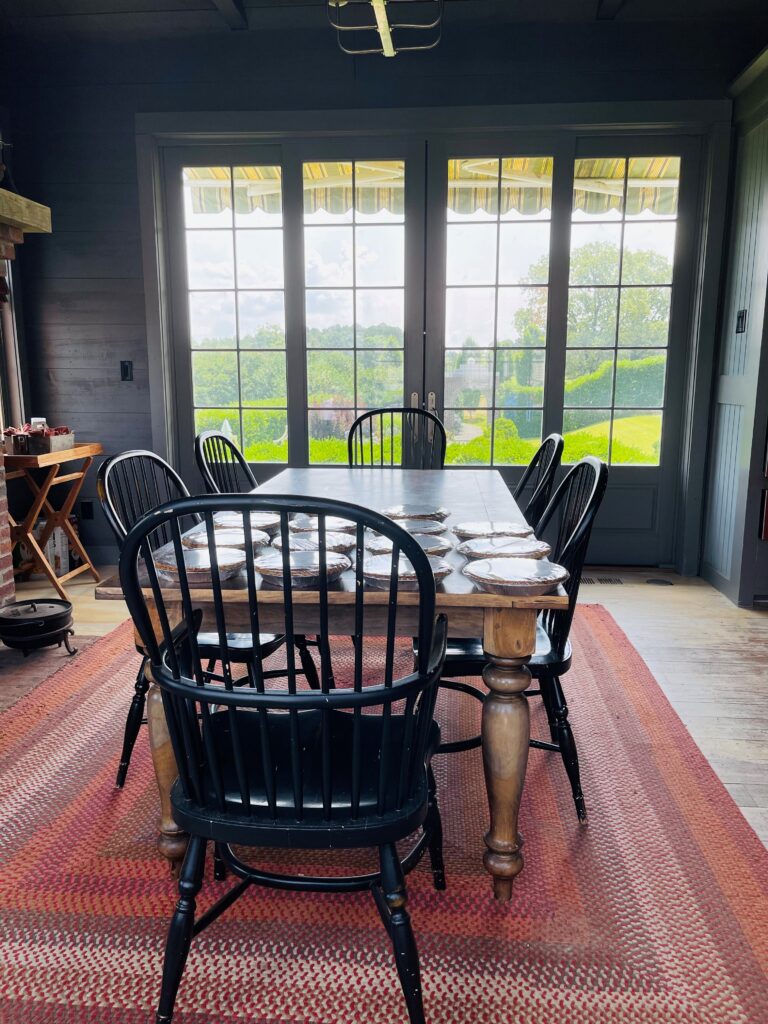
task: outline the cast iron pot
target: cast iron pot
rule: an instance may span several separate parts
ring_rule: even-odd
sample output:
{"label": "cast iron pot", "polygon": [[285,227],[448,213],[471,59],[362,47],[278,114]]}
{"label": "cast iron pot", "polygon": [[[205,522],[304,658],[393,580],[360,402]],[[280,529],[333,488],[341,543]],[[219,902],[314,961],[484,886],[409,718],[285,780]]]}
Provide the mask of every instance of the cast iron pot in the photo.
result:
{"label": "cast iron pot", "polygon": [[72,628],[72,606],[70,602],[58,599],[48,599],[41,601],[30,600],[14,602],[0,608],[0,640],[9,648],[21,650],[25,656],[31,651],[50,646],[64,644],[70,654],[76,653],[76,649],[71,646],[69,638],[75,634]]}

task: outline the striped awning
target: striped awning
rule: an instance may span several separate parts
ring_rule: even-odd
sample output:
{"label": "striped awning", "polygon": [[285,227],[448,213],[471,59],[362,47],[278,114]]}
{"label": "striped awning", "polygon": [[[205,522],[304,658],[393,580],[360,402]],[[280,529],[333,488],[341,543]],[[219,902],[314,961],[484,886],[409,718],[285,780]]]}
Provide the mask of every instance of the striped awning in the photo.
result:
{"label": "striped awning", "polygon": [[448,211],[468,217],[481,210],[494,217],[499,209],[502,216],[514,211],[523,216],[534,216],[551,207],[553,159],[549,157],[528,157],[524,158],[470,158],[450,160],[448,166]]}
{"label": "striped awning", "polygon": [[628,159],[580,159],[576,161],[573,208],[587,215],[604,213],[610,209],[621,210],[626,188],[626,213],[634,217],[648,210],[658,216],[675,215],[677,209],[680,169],[680,157],[641,157]]}
{"label": "striped awning", "polygon": [[[480,210],[494,216],[499,209],[502,215],[515,211],[523,216],[533,216],[551,208],[553,161],[551,157],[529,157],[521,158],[467,158],[448,161],[448,210],[467,217]],[[584,214],[601,214],[613,209],[620,211],[623,201],[630,216],[647,211],[660,215],[676,213],[680,163],[677,157],[579,159],[576,163],[573,207]],[[322,210],[337,215],[348,213],[355,204],[359,213],[374,214],[383,210],[402,217],[404,210],[404,165],[402,161],[356,161],[354,168],[351,162],[317,162],[304,164],[304,213]],[[191,193],[192,210],[197,213],[217,213],[232,206],[233,192],[236,213],[247,213],[257,210],[276,215],[282,208],[282,174],[279,166],[228,167],[184,168],[184,180]]]}
{"label": "striped awning", "polygon": [[232,207],[232,193],[234,184],[235,212],[243,214],[259,209],[270,214],[279,214],[282,209],[282,174],[280,166],[254,166],[230,168],[226,167],[185,167],[183,173],[185,187],[190,190],[192,209],[195,214],[215,214]]}

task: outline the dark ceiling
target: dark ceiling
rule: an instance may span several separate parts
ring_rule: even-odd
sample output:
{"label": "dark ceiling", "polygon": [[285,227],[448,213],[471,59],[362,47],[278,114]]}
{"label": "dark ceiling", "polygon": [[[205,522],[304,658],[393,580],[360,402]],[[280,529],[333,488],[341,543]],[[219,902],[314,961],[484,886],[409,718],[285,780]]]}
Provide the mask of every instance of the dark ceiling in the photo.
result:
{"label": "dark ceiling", "polygon": [[[59,35],[78,37],[99,35],[111,38],[146,38],[244,30],[254,31],[320,27],[326,25],[325,0],[0,0],[0,26],[5,34],[25,37]],[[735,24],[753,21],[765,25],[768,15],[766,0],[445,0],[445,23],[471,22],[478,27],[519,23],[588,23],[597,21],[723,23]]]}

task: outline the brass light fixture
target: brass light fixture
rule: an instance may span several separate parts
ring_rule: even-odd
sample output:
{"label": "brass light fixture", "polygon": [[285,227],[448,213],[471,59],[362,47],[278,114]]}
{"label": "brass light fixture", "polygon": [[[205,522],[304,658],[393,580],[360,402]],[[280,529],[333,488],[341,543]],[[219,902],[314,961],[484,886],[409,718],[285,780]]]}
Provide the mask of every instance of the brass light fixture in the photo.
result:
{"label": "brass light fixture", "polygon": [[440,43],[444,0],[327,0],[327,8],[330,24],[336,30],[338,45],[343,52],[350,55],[377,54],[392,57],[399,53],[434,49]]}

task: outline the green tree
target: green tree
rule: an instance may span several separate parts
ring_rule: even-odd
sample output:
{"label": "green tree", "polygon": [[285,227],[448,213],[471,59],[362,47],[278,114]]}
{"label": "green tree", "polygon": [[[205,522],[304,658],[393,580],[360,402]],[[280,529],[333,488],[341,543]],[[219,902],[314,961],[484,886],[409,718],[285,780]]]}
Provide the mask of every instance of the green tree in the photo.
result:
{"label": "green tree", "polygon": [[[619,248],[613,244],[593,242],[576,249],[571,256],[570,279],[575,286],[570,290],[568,313],[568,346],[575,348],[612,346],[615,340],[617,308],[616,293],[610,289],[596,286],[616,283],[618,278]],[[619,342],[622,347],[650,347],[666,345],[668,325],[670,291],[668,287],[650,285],[636,288],[623,288],[621,296],[619,318]],[[667,259],[655,251],[642,250],[626,252],[621,276],[624,282],[671,281],[671,268]],[[527,335],[540,336],[546,315],[545,300],[540,290],[530,288],[528,303],[516,313],[515,326],[520,337]],[[528,281],[547,279],[548,257],[544,257],[529,268]]]}

